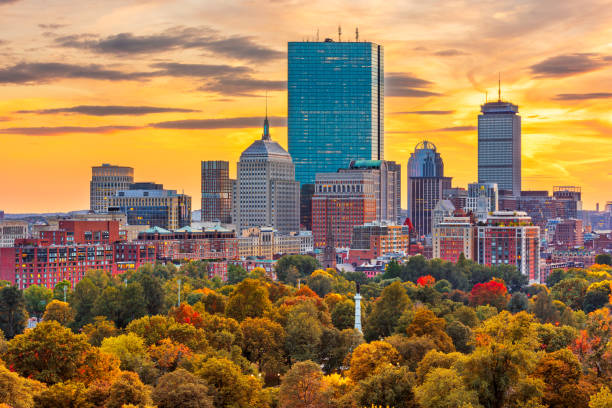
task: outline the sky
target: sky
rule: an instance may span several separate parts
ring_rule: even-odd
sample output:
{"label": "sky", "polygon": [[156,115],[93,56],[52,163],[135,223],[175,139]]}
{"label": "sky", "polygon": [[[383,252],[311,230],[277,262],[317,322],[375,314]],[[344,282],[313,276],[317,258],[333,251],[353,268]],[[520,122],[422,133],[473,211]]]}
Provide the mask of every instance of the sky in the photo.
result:
{"label": "sky", "polygon": [[342,26],[342,40],[352,40],[357,26],[361,40],[377,42],[385,47],[385,158],[402,163],[405,196],[406,163],[417,142],[426,139],[436,144],[455,187],[477,180],[477,117],[484,98],[496,99],[498,74],[501,78],[502,98],[518,105],[522,121],[522,161],[523,189],[550,190],[556,185],[581,185],[585,210],[612,199],[612,0],[517,0],[511,1],[423,0],[269,0],[135,0],[74,1],[0,0],[0,209],[8,213],[69,211],[88,209],[91,166],[109,163],[133,167],[138,181],[153,181],[193,196],[193,209],[199,209],[201,160],[228,160],[234,176],[239,154],[260,136],[267,91],[272,138],[287,147],[286,42],[328,37],[338,39],[338,26]]}

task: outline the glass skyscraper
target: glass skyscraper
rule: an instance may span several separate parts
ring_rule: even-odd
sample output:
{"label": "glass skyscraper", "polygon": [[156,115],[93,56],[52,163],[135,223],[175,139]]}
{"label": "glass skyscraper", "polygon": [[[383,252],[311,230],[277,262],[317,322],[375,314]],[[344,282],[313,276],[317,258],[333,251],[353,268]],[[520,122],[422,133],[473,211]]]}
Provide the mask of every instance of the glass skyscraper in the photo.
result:
{"label": "glass skyscraper", "polygon": [[296,168],[296,180],[303,184],[314,184],[316,173],[334,172],[349,165],[352,160],[384,160],[384,59],[382,46],[369,42],[337,42],[327,39],[322,42],[288,42],[288,148]]}
{"label": "glass skyscraper", "polygon": [[521,118],[518,114],[518,106],[499,100],[495,102],[490,102],[481,106],[481,114],[478,118],[478,183],[497,183],[499,189],[509,191],[514,197],[519,197],[521,192]]}

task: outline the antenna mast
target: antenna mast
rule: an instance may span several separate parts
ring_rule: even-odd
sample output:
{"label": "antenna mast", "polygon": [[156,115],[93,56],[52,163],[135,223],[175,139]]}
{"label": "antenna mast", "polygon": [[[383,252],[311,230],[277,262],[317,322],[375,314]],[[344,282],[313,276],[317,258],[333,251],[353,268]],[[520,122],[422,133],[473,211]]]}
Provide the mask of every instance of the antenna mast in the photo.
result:
{"label": "antenna mast", "polygon": [[319,42],[319,28],[317,28],[316,41]]}
{"label": "antenna mast", "polygon": [[338,34],[339,42],[341,42],[341,38],[342,32],[340,24],[338,27]]}
{"label": "antenna mast", "polygon": [[359,42],[359,31],[357,26],[356,29],[355,34],[356,42]]}
{"label": "antenna mast", "polygon": [[498,73],[498,102],[501,102],[501,73]]}

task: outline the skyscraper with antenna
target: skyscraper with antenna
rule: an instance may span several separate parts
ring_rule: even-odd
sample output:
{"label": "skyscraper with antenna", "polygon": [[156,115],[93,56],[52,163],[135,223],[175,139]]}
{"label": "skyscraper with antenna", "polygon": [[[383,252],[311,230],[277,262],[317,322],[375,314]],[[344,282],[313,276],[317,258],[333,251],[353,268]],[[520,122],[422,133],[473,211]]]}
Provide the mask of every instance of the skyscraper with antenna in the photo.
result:
{"label": "skyscraper with antenna", "polygon": [[500,195],[510,195],[516,197],[520,196],[521,190],[521,118],[518,114],[518,106],[506,101],[502,100],[501,89],[501,76],[498,76],[498,100],[494,102],[487,102],[481,106],[481,113],[478,118],[478,183],[497,183],[500,190]]}

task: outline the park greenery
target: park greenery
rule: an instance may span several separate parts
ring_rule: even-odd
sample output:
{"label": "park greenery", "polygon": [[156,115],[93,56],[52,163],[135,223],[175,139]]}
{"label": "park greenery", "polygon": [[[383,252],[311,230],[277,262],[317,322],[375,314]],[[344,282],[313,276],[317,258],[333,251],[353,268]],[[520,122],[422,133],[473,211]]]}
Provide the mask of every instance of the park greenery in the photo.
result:
{"label": "park greenery", "polygon": [[[208,278],[206,262],[146,265],[131,273],[112,277],[101,271],[90,271],[73,289],[68,282],[61,282],[52,290],[34,285],[22,291],[4,281],[0,294],[0,407],[169,408],[181,407],[262,408],[356,408],[376,406],[402,408],[611,408],[612,402],[612,315],[611,310],[612,266],[602,263],[586,269],[554,270],[545,285],[531,284],[512,266],[484,267],[462,257],[456,264],[415,256],[402,264],[391,262],[384,273],[370,280],[361,272],[339,272],[321,269],[313,257],[287,256],[278,261],[275,282],[260,268],[248,273],[238,266],[230,266],[227,282]],[[354,294],[358,283],[362,296],[362,333],[354,328]],[[41,320],[34,328],[25,329],[30,316]]]}

